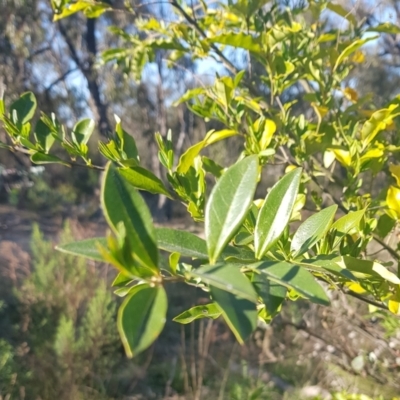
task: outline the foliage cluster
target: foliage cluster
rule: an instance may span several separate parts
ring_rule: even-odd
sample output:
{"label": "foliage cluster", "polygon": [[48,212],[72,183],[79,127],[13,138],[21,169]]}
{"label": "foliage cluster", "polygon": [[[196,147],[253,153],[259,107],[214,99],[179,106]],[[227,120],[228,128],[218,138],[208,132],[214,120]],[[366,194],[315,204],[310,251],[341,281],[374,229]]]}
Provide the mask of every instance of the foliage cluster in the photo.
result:
{"label": "foliage cluster", "polygon": [[[164,51],[169,64],[188,54],[194,60],[218,59],[229,73],[225,76],[218,76],[211,85],[190,90],[176,103],[185,102],[193,113],[204,119],[217,121],[224,128],[208,132],[203,139],[190,147],[178,158],[174,151],[173,134],[156,134],[160,162],[165,170],[163,180],[143,166],[134,138],[127,134],[117,117],[114,132],[106,142],[100,140],[98,150],[108,162],[105,168],[91,161],[88,144],[95,127],[90,119],[81,120],[69,131],[53,115],[42,114],[35,124],[30,124],[36,113],[36,99],[32,93],[25,93],[8,107],[1,103],[0,114],[9,140],[0,145],[8,150],[29,153],[32,163],[59,163],[67,167],[82,166],[105,171],[102,183],[101,204],[112,233],[108,236],[60,246],[61,251],[112,264],[119,271],[113,285],[124,300],[118,312],[118,327],[127,355],[134,356],[149,347],[164,328],[168,306],[165,286],[181,282],[201,289],[208,294],[211,302],[185,311],[173,320],[185,324],[198,319],[223,317],[239,342],[243,343],[260,323],[269,323],[279,312],[283,302],[303,298],[320,305],[329,305],[331,292],[337,291],[363,300],[375,308],[400,314],[400,280],[398,246],[392,247],[386,242],[400,217],[400,168],[397,164],[400,145],[397,133],[400,104],[398,96],[391,99],[383,108],[377,109],[369,96],[360,97],[352,86],[349,77],[352,70],[366,59],[366,46],[381,35],[400,34],[399,28],[388,23],[372,26],[358,21],[339,5],[323,1],[310,1],[307,6],[290,9],[278,3],[260,0],[231,2],[213,8],[203,1],[195,8],[173,0],[174,17],[169,23],[150,18],[137,19],[138,34],[115,29],[115,33],[126,41],[126,47],[109,49],[103,55],[103,62],[113,62],[138,78],[147,63],[155,60],[158,51]],[[150,213],[137,189],[168,197],[184,204],[195,222],[204,223],[205,240],[187,232],[153,226]],[[200,152],[209,146],[234,137],[241,138],[243,147],[238,162],[225,168]],[[91,19],[113,9],[107,2],[81,1],[53,1],[57,19],[82,11]],[[285,173],[262,199],[255,196],[260,177],[276,163],[286,166]],[[226,55],[227,48],[245,57],[264,72],[257,81],[249,70],[236,67]],[[375,260],[369,255],[372,242],[382,245],[395,262],[393,271],[390,263]],[[327,11],[340,15],[346,22],[343,29],[328,29],[320,15]],[[307,206],[313,213],[295,230],[293,225]],[[65,150],[65,158],[51,152],[56,142]],[[207,190],[207,176],[216,181],[211,191]],[[168,262],[163,261],[160,250],[169,252]],[[343,191],[338,198],[333,189],[334,185]],[[339,208],[342,216],[334,221]]]}

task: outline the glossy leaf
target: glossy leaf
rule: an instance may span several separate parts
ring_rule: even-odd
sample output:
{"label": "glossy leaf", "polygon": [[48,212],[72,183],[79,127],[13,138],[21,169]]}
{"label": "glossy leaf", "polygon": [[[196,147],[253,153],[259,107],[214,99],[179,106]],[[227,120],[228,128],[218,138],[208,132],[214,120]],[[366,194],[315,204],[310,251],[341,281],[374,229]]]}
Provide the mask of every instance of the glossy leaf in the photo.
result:
{"label": "glossy leaf", "polygon": [[216,261],[221,253],[245,218],[248,210],[252,204],[253,198],[257,183],[258,173],[258,160],[257,156],[250,156],[242,160],[228,169],[218,181],[213,189],[207,204],[205,214],[205,233],[210,261],[212,264]]}
{"label": "glossy leaf", "polygon": [[26,92],[20,96],[20,98],[13,103],[10,108],[11,119],[14,120],[14,114],[17,120],[13,122],[23,125],[30,121],[33,117],[37,106],[37,102],[35,97],[32,92]]}
{"label": "glossy leaf", "polygon": [[79,145],[83,144],[87,144],[88,141],[93,132],[95,127],[95,122],[91,119],[86,119],[79,121],[74,127],[71,133],[71,136],[74,143]]}
{"label": "glossy leaf", "polygon": [[107,247],[107,238],[92,238],[79,241],[56,246],[56,249],[62,252],[82,257],[93,260],[98,261],[104,262],[104,260],[98,249],[98,246]]}
{"label": "glossy leaf", "polygon": [[147,191],[151,193],[158,194],[162,194],[170,198],[171,196],[161,180],[148,170],[139,166],[135,166],[130,168],[123,168],[117,169],[122,177],[133,186],[138,189]]}
{"label": "glossy leaf", "polygon": [[257,302],[257,295],[252,285],[249,280],[240,270],[239,266],[234,264],[218,264],[216,265],[206,265],[191,271],[191,275],[195,277],[201,278],[202,281],[208,284],[247,299],[255,303]]}
{"label": "glossy leaf", "polygon": [[335,240],[333,246],[334,247],[339,244],[342,237],[347,234],[353,229],[359,226],[359,224],[364,215],[366,210],[362,210],[357,211],[353,212],[350,212],[337,220],[332,225],[330,229],[334,229],[337,230]]}
{"label": "glossy leaf", "polygon": [[246,299],[240,297],[230,292],[221,289],[217,287],[211,286],[210,289],[211,295],[213,299],[217,304],[221,311],[224,319],[234,334],[239,343],[242,344],[251,334],[256,329],[257,323],[257,312],[256,305],[252,302]]}
{"label": "glossy leaf", "polygon": [[295,257],[300,255],[306,252],[320,240],[321,240],[328,231],[331,225],[337,209],[337,205],[333,205],[313,215],[301,224],[293,237],[291,245],[291,250],[294,254]]}
{"label": "glossy leaf", "polygon": [[151,215],[143,199],[138,192],[121,177],[115,168],[108,164],[103,180],[101,200],[106,220],[116,235],[118,235],[118,227],[121,222],[125,226],[127,237],[131,244],[136,261],[143,266],[158,272],[158,251],[156,243],[155,231],[152,222]]}
{"label": "glossy leaf", "polygon": [[52,134],[51,128],[40,119],[37,123],[35,127],[34,136],[36,140],[41,147],[46,153],[49,151],[55,140],[55,138]]}
{"label": "glossy leaf", "polygon": [[268,278],[282,285],[293,289],[301,295],[315,303],[323,305],[329,305],[329,299],[324,290],[316,281],[312,274],[305,269],[297,265],[282,261],[283,262],[263,262],[251,265],[249,267],[253,268],[262,273],[267,275]]}
{"label": "glossy leaf", "polygon": [[209,304],[196,306],[189,309],[180,314],[172,320],[181,324],[187,324],[192,322],[195,320],[203,318],[209,318],[216,319],[221,315],[221,311],[215,303],[211,303]]}
{"label": "glossy leaf", "polygon": [[350,271],[342,264],[337,263],[342,259],[336,255],[320,255],[316,257],[311,259],[305,259],[300,262],[296,262],[296,264],[303,266],[313,271],[320,273],[328,273],[328,274],[347,279],[347,280],[356,282],[358,281],[351,271]]}
{"label": "glossy leaf", "polygon": [[400,278],[395,274],[379,263],[374,261],[359,259],[348,256],[338,257],[337,263],[345,268],[349,269],[355,276],[361,279],[370,277],[374,277],[380,280],[383,279],[396,285],[400,285]]}
{"label": "glossy leaf", "polygon": [[30,157],[32,162],[36,164],[49,164],[53,163],[65,165],[65,166],[70,167],[70,165],[56,156],[39,152],[36,152]]}
{"label": "glossy leaf", "polygon": [[258,215],[254,238],[256,258],[260,259],[277,241],[283,232],[289,222],[296,199],[298,193],[302,169],[298,168],[288,173],[279,181],[275,185],[268,194]]}
{"label": "glossy leaf", "polygon": [[167,297],[163,287],[153,287],[146,284],[141,284],[133,288],[128,296],[122,304],[118,312],[118,328],[127,356],[131,358],[144,350],[150,346],[160,334],[165,324],[167,308]]}

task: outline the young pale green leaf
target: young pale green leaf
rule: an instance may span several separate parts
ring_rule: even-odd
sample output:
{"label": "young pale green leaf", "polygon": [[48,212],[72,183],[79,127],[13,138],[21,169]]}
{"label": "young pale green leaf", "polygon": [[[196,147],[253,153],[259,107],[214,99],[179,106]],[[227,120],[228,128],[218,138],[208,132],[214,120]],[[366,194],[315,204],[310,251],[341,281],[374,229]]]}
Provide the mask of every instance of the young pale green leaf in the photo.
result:
{"label": "young pale green leaf", "polygon": [[262,273],[267,275],[268,278],[282,285],[293,289],[301,295],[315,303],[323,305],[329,305],[329,299],[324,290],[316,281],[312,274],[305,269],[297,265],[282,261],[283,262],[265,262],[249,265],[249,267],[253,268]]}
{"label": "young pale green leaf", "polygon": [[371,277],[380,280],[384,279],[385,280],[396,285],[400,285],[400,278],[395,274],[379,263],[374,261],[359,259],[354,258],[349,256],[344,256],[337,259],[338,265],[348,269],[357,277],[361,279]]}
{"label": "young pale green leaf", "polygon": [[268,194],[258,215],[254,237],[256,258],[259,259],[275,244],[283,232],[289,222],[296,199],[298,193],[302,169],[298,168],[286,174],[280,181],[278,181]]}
{"label": "young pale green leaf", "polygon": [[236,33],[230,32],[232,33],[226,33],[216,36],[210,38],[209,41],[212,43],[218,43],[228,45],[237,48],[242,48],[250,51],[254,53],[261,53],[261,47],[259,38],[255,38],[255,37],[242,32],[240,33]]}
{"label": "young pale green leaf", "polygon": [[333,223],[330,229],[334,229],[337,231],[334,246],[338,245],[342,237],[347,234],[353,229],[357,227],[365,213],[365,209],[353,212],[349,212],[348,214],[343,216]]}
{"label": "young pale green leaf", "polygon": [[210,261],[211,263],[215,263],[221,253],[245,218],[249,208],[252,203],[255,190],[257,185],[258,171],[258,160],[257,156],[250,156],[242,160],[228,169],[218,181],[212,191],[205,210],[205,233]]}
{"label": "young pale green leaf", "polygon": [[74,143],[79,145],[83,144],[87,144],[88,141],[95,128],[95,124],[93,120],[91,119],[86,119],[79,121],[74,127],[71,133],[71,138]]}
{"label": "young pale green leaf", "polygon": [[156,287],[152,287],[146,284],[141,284],[133,288],[122,304],[118,312],[118,329],[127,355],[130,359],[150,346],[160,334],[165,324],[167,308],[167,297],[164,288],[160,286]]}
{"label": "young pale green leaf", "polygon": [[87,258],[92,260],[104,262],[104,260],[99,251],[98,248],[99,245],[106,248],[107,246],[107,238],[92,238],[90,239],[86,239],[84,240],[56,246],[56,250],[66,253]]}
{"label": "young pale green leaf", "polygon": [[268,279],[265,274],[254,273],[252,280],[254,286],[266,308],[269,316],[274,316],[282,304],[286,297],[287,292],[287,288]]}
{"label": "young pale green leaf", "polygon": [[131,244],[131,247],[134,251],[134,256],[137,262],[145,267],[150,268],[154,271],[158,271],[158,249],[156,243],[155,231],[153,225],[150,211],[139,193],[120,176],[117,169],[108,164],[103,179],[101,201],[106,220],[116,235],[118,235],[119,231],[118,227],[121,222],[125,226],[127,237]]}
{"label": "young pale green leaf", "polygon": [[367,32],[373,32],[391,34],[400,34],[400,27],[396,25],[389,22],[385,22],[373,27],[368,28],[366,31]]}
{"label": "young pale green leaf", "polygon": [[39,152],[35,152],[30,158],[33,163],[38,164],[50,164],[52,163],[61,164],[65,166],[70,167],[70,165],[56,156]]}
{"label": "young pale green leaf", "polygon": [[300,262],[295,261],[297,264],[315,272],[320,273],[327,273],[335,276],[344,278],[350,281],[357,282],[357,278],[344,266],[339,264],[341,258],[336,255],[320,255],[315,258],[309,259],[305,259]]}
{"label": "young pale green leaf", "polygon": [[363,45],[369,41],[374,40],[378,37],[376,36],[372,36],[374,37],[370,37],[363,39],[359,39],[355,40],[348,46],[347,46],[339,56],[336,61],[335,66],[334,64],[333,71],[334,71],[342,64],[344,60],[357,50],[363,46]]}
{"label": "young pale green leaf", "polygon": [[255,303],[257,302],[257,295],[252,285],[248,279],[240,270],[239,266],[234,264],[218,264],[216,265],[206,265],[191,271],[191,275],[195,277],[201,278],[202,281],[208,284],[239,296]]}
{"label": "young pale green leaf", "polygon": [[217,304],[220,309],[225,320],[240,344],[243,344],[246,339],[250,336],[252,332],[256,329],[258,316],[256,306],[255,304],[247,299],[242,298],[230,292],[221,289],[217,287],[211,286],[210,289],[211,295],[213,299]]}
{"label": "young pale green leaf", "polygon": [[203,318],[209,318],[216,319],[221,315],[221,311],[215,303],[211,303],[209,304],[196,306],[189,309],[180,314],[172,320],[181,324],[187,324],[192,322],[195,320]]}
{"label": "young pale green leaf", "polygon": [[307,220],[302,223],[294,235],[291,244],[291,250],[296,257],[304,253],[317,243],[318,241],[322,239],[329,229],[331,225],[337,209],[337,205],[333,205],[325,209],[324,209],[308,218]]}
{"label": "young pale green leaf", "polygon": [[13,103],[10,108],[11,119],[15,120],[13,119],[15,114],[16,118],[15,124],[17,122],[22,125],[23,125],[30,121],[33,117],[37,106],[37,102],[35,97],[32,92],[26,92],[20,96],[20,98]]}
{"label": "young pale green leaf", "polygon": [[119,168],[118,170],[121,176],[128,182],[133,186],[138,189],[147,191],[151,193],[162,194],[170,198],[172,197],[165,187],[162,181],[158,178],[151,172],[146,169],[139,166],[134,166],[129,168]]}

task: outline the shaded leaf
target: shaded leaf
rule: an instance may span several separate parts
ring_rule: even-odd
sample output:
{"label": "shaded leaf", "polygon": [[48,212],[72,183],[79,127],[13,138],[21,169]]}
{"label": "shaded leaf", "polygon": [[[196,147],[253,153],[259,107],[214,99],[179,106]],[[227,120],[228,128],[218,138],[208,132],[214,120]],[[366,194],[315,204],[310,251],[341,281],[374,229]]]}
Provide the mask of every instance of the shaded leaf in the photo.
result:
{"label": "shaded leaf", "polygon": [[37,152],[30,157],[32,162],[38,164],[46,164],[55,163],[64,165],[68,167],[71,167],[68,163],[53,155]]}
{"label": "shaded leaf", "polygon": [[138,263],[145,267],[151,268],[154,271],[158,271],[158,249],[156,243],[155,233],[150,212],[146,204],[140,194],[120,176],[117,170],[108,163],[104,176],[101,195],[102,205],[106,220],[116,235],[119,233],[118,225],[122,223],[126,230],[126,235],[134,252],[134,256]]}
{"label": "shaded leaf", "polygon": [[14,114],[17,120],[13,122],[23,125],[30,121],[34,115],[37,105],[36,98],[32,92],[27,92],[22,94],[19,99],[14,102],[10,107],[11,120],[14,120]]}
{"label": "shaded leaf", "polygon": [[265,262],[249,265],[249,267],[253,268],[262,273],[266,274],[268,278],[286,287],[293,289],[301,295],[315,303],[323,305],[329,305],[329,299],[324,290],[316,281],[313,275],[305,269],[297,265],[282,261],[283,262]]}
{"label": "shaded leaf", "polygon": [[240,344],[243,344],[244,342],[251,334],[255,329],[257,325],[257,314],[256,305],[252,302],[246,299],[241,298],[232,293],[228,292],[216,287],[212,286],[210,288],[211,295],[213,299],[217,304],[220,309],[225,320]]}
{"label": "shaded leaf", "polygon": [[160,334],[165,324],[167,308],[167,297],[164,288],[160,286],[156,287],[152,287],[146,284],[141,284],[132,288],[129,295],[122,304],[118,312],[118,328],[126,353],[129,358],[135,356],[150,346]]}
{"label": "shaded leaf", "polygon": [[209,304],[196,306],[189,309],[180,314],[172,320],[181,324],[187,324],[192,322],[197,319],[205,318],[209,318],[216,319],[221,315],[221,311],[215,303],[211,303]]}

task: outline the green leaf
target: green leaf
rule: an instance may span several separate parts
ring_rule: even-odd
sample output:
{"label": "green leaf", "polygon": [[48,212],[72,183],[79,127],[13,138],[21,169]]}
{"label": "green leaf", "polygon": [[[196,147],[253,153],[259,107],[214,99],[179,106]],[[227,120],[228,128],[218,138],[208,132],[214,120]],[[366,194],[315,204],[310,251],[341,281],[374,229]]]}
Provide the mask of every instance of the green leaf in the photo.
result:
{"label": "green leaf", "polygon": [[337,205],[333,205],[325,209],[324,209],[308,218],[307,220],[302,223],[294,235],[291,244],[291,250],[294,254],[294,258],[306,252],[320,240],[321,240],[328,231],[331,225],[337,209]]}
{"label": "green leaf", "polygon": [[33,154],[30,158],[33,163],[38,164],[48,164],[52,163],[61,164],[65,166],[70,167],[70,164],[53,155],[38,152]]}
{"label": "green leaf", "polygon": [[98,249],[98,245],[107,248],[107,238],[92,238],[90,239],[86,239],[84,240],[56,246],[56,249],[62,252],[90,259],[92,260],[104,262],[104,260],[100,253]]}
{"label": "green leaf", "polygon": [[158,178],[151,172],[146,169],[139,166],[135,166],[128,168],[119,168],[118,170],[121,176],[128,182],[133,186],[138,189],[147,191],[151,193],[162,194],[170,198],[172,197],[165,187],[162,181]]}
{"label": "green leaf", "polygon": [[337,59],[333,69],[334,72],[344,60],[353,53],[361,47],[366,43],[377,38],[377,36],[373,36],[375,37],[371,37],[363,39],[359,39],[354,41],[348,46],[342,52]]}
{"label": "green leaf", "polygon": [[296,264],[303,266],[313,271],[320,273],[327,273],[338,277],[342,277],[346,279],[355,282],[359,281],[357,279],[343,264],[339,265],[341,258],[334,255],[320,255],[315,258],[309,259],[305,259],[300,262],[296,262]]}
{"label": "green leaf", "polygon": [[371,277],[376,278],[379,280],[383,279],[396,285],[400,285],[400,278],[382,265],[377,262],[368,260],[359,259],[348,256],[342,256],[344,257],[339,257],[336,261],[338,265],[348,269],[358,278],[362,279]]}
{"label": "green leaf", "polygon": [[301,175],[302,171],[300,167],[286,174],[280,181],[278,181],[268,194],[258,215],[254,237],[256,258],[260,259],[278,240],[289,222],[299,189]]}
{"label": "green leaf", "polygon": [[[156,235],[159,248],[168,252],[172,253],[176,252],[186,257],[208,260],[207,244],[203,239],[192,233],[168,228],[156,228]],[[227,258],[233,262],[236,260],[255,260],[252,252],[248,250],[227,246],[221,255],[221,258]]]}
{"label": "green leaf", "polygon": [[132,282],[132,278],[125,275],[121,272],[119,272],[115,278],[111,285],[113,287],[123,287]]}
{"label": "green leaf", "polygon": [[145,284],[141,284],[133,288],[128,296],[122,304],[118,312],[118,329],[127,355],[130,359],[150,346],[160,334],[165,324],[167,308],[167,297],[164,288],[160,286],[154,287]]}
{"label": "green leaf", "polygon": [[358,226],[361,220],[364,215],[366,210],[366,209],[354,212],[350,212],[346,215],[340,218],[332,224],[330,230],[336,229],[337,233],[333,247],[339,244],[342,237],[350,232],[350,231]]}
{"label": "green leaf", "polygon": [[239,266],[234,264],[219,264],[215,265],[208,265],[192,270],[190,274],[201,279],[204,282],[208,284],[239,296],[255,303],[257,302],[257,295],[252,285],[249,280],[240,270]]}
{"label": "green leaf", "polygon": [[250,336],[252,332],[256,329],[258,316],[256,306],[253,302],[242,298],[230,292],[228,292],[217,287],[211,286],[210,291],[213,299],[217,304],[220,309],[225,320],[240,344],[243,344],[246,339]]}
{"label": "green leaf", "polygon": [[396,220],[393,219],[386,214],[384,214],[379,218],[378,223],[375,232],[381,238],[385,238],[392,230],[396,223]]}
{"label": "green leaf", "polygon": [[226,130],[214,131],[209,131],[204,140],[190,147],[180,158],[179,163],[176,170],[178,173],[185,174],[193,164],[195,158],[198,156],[202,149],[208,146],[226,138],[233,136],[238,133],[234,130],[224,129]]}
{"label": "green leaf", "polygon": [[215,303],[211,303],[209,304],[196,306],[189,309],[180,314],[172,320],[181,324],[187,324],[192,322],[195,320],[203,318],[209,318],[216,319],[221,315],[221,311]]}
{"label": "green leaf", "polygon": [[126,230],[127,237],[131,244],[131,247],[134,251],[135,260],[144,267],[148,267],[154,271],[158,271],[158,249],[156,243],[155,233],[150,212],[140,194],[120,176],[116,168],[108,164],[105,173],[103,181],[101,198],[102,202],[102,206],[107,222],[117,236],[119,232],[118,225],[122,222]]}
{"label": "green leaf", "polygon": [[255,288],[262,300],[265,305],[267,311],[270,316],[274,316],[285,299],[286,298],[287,288],[268,279],[265,274],[254,273],[252,281]]}
{"label": "green leaf", "polygon": [[258,172],[258,159],[256,155],[245,158],[228,169],[218,181],[212,191],[205,210],[205,233],[210,261],[212,264],[216,261],[221,253],[245,218],[248,210],[251,205],[257,184]]}
{"label": "green leaf", "polygon": [[126,132],[122,127],[121,121],[120,121],[119,117],[115,116],[117,123],[115,129],[119,144],[120,150],[124,152],[127,159],[134,159],[139,164],[140,160],[137,148],[136,143],[133,137]]}
{"label": "green leaf", "polygon": [[207,39],[212,43],[218,43],[228,45],[237,48],[242,48],[250,51],[254,53],[260,53],[261,51],[260,39],[251,35],[243,33],[244,32],[239,33],[235,33],[231,32],[232,33],[226,33]]}
{"label": "green leaf", "polygon": [[181,254],[182,256],[187,257],[203,259],[208,259],[207,246],[204,240],[192,233],[168,228],[157,228],[156,231],[157,242],[160,249],[167,251],[171,253],[176,252]]}
{"label": "green leaf", "polygon": [[16,114],[17,121],[14,121],[14,123],[18,122],[19,124],[23,125],[30,121],[34,115],[37,106],[37,102],[35,97],[32,92],[26,92],[20,96],[20,98],[13,103],[10,108],[11,119],[14,120],[14,114]]}
{"label": "green leaf", "polygon": [[79,121],[74,127],[71,133],[72,140],[74,143],[79,145],[83,144],[87,144],[88,141],[95,128],[95,124],[93,120],[91,119],[86,119]]}
{"label": "green leaf", "polygon": [[50,128],[44,121],[40,119],[37,123],[35,129],[34,133],[34,137],[41,147],[46,153],[49,151],[55,140],[55,138],[52,134],[52,130]]}
{"label": "green leaf", "polygon": [[383,23],[382,23],[374,27],[371,27],[366,30],[366,32],[374,32],[390,34],[400,34],[400,27],[391,23],[387,22]]}
{"label": "green leaf", "polygon": [[268,278],[286,287],[293,289],[301,295],[315,303],[323,305],[329,305],[329,299],[324,290],[316,281],[312,274],[302,267],[284,261],[282,262],[265,262],[249,265],[249,267],[254,269],[267,275]]}

